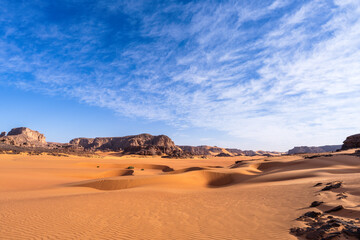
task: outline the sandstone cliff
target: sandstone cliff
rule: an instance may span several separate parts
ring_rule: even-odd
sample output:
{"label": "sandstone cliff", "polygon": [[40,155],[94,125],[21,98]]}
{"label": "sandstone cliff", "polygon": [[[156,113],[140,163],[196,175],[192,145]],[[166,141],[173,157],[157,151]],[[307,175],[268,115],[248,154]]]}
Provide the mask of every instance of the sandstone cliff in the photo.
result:
{"label": "sandstone cliff", "polygon": [[37,131],[35,131],[25,127],[22,127],[18,128],[14,128],[6,135],[5,136],[6,132],[2,132],[0,138],[0,143],[17,146],[25,146],[30,147],[43,146],[47,144],[45,138],[45,136]]}
{"label": "sandstone cliff", "polygon": [[201,146],[177,146],[181,149],[185,152],[186,152],[193,155],[210,155],[215,156],[222,153],[229,154],[229,152],[224,149],[225,148],[206,146],[205,145]]}
{"label": "sandstone cliff", "polygon": [[84,149],[114,151],[122,151],[125,153],[130,153],[148,155],[174,154],[176,152],[181,152],[181,149],[178,148],[170,138],[164,135],[154,136],[147,134],[139,134],[141,135],[136,135],[121,137],[109,137],[87,138],[76,138],[70,141],[70,145],[71,144],[75,146],[83,147]]}
{"label": "sandstone cliff", "polygon": [[345,141],[344,141],[341,149],[344,150],[350,149],[353,148],[360,148],[360,134],[355,134],[357,135],[354,135],[347,137]]}
{"label": "sandstone cliff", "polygon": [[288,153],[289,154],[294,154],[311,153],[319,153],[337,151],[335,150],[341,149],[341,145],[328,145],[324,146],[320,146],[316,147],[314,146],[310,147],[306,146],[294,147],[294,148],[289,150]]}

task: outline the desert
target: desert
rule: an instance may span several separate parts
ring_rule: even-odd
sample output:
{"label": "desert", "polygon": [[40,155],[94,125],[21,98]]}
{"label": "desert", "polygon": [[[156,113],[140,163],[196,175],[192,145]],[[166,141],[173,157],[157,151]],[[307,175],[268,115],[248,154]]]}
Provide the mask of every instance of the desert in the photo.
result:
{"label": "desert", "polygon": [[[38,144],[47,144],[44,139],[35,137],[32,147],[24,148],[20,151],[7,150],[0,153],[0,204],[1,220],[0,239],[360,239],[360,194],[359,190],[360,178],[360,155],[357,148],[327,153],[287,154],[272,156],[265,155],[251,156],[185,155],[181,157],[167,157],[164,152],[159,155],[121,154],[117,152],[96,149],[81,156],[78,151],[53,154],[54,148],[50,151],[36,152]],[[22,142],[35,134],[29,129],[22,130],[16,135],[10,134],[11,138]],[[164,146],[164,141],[152,143]]]}
{"label": "desert", "polygon": [[188,0],[0,0],[0,240],[69,240],[295,240],[360,240],[360,0],[214,0],[208,1]]}

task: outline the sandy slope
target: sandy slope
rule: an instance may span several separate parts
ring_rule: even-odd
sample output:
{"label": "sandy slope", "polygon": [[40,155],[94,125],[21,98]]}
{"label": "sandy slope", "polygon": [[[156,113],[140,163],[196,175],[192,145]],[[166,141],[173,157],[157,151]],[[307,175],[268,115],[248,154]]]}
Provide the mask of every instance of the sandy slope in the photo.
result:
{"label": "sandy slope", "polygon": [[[315,210],[323,211],[340,204],[346,208],[331,215],[354,219],[360,216],[360,157],[339,154],[334,156],[305,159],[301,156],[265,157],[246,157],[195,159],[167,159],[156,157],[141,158],[136,156],[118,157],[113,154],[105,154],[100,158],[11,155],[3,154],[0,158],[0,239],[240,239],[298,239],[288,233],[291,227],[304,226],[304,222],[294,220],[308,210],[308,204],[317,199],[325,202]],[[333,191],[322,192],[312,186],[318,182],[327,182],[336,180],[344,181],[342,187]],[[336,194],[346,192],[347,197],[339,200]],[[128,169],[129,165],[135,168]]]}

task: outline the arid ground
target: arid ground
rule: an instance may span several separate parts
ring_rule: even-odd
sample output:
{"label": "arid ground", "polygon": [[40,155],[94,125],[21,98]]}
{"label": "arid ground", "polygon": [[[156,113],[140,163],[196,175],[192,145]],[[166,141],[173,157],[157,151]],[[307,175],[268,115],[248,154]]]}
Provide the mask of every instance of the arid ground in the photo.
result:
{"label": "arid ground", "polygon": [[[290,233],[290,229],[303,228],[311,223],[311,218],[296,219],[308,211],[323,212],[321,219],[338,219],[345,223],[359,227],[360,208],[360,157],[351,155],[354,150],[311,158],[306,158],[302,155],[274,157],[218,157],[186,159],[174,159],[155,157],[127,156],[120,157],[113,153],[102,153],[93,157],[36,155],[16,154],[0,154],[0,239],[305,239],[305,235],[296,236]],[[342,233],[333,239],[358,239],[354,236]],[[342,183],[328,190],[321,191],[327,183],[338,183]],[[335,230],[327,229],[326,234],[342,230],[344,226],[332,226]],[[340,205],[345,208],[329,213],[324,212]],[[309,208],[310,204],[315,201],[324,202],[318,206]]]}

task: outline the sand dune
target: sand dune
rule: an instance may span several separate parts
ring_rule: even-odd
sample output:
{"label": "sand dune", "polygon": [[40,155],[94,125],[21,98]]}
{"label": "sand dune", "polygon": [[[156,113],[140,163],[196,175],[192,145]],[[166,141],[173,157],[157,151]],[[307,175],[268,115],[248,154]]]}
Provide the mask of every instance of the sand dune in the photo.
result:
{"label": "sand dune", "polygon": [[[345,229],[352,224],[359,227],[360,205],[360,158],[348,152],[305,159],[305,155],[261,158],[241,157],[198,159],[165,159],[157,157],[144,158],[135,156],[117,157],[105,152],[101,158],[80,157],[34,156],[7,154],[0,155],[0,239],[188,239],[303,239],[312,232],[297,236],[310,222],[308,217],[299,217],[310,211],[319,211],[319,221],[327,222],[328,216],[343,222],[342,229],[336,228],[328,230],[327,235],[340,230],[339,239],[344,239]],[[337,181],[342,183],[340,187],[322,191],[326,184]],[[309,207],[313,201],[323,202],[318,206]],[[342,205],[340,210],[327,213],[325,212]],[[295,229],[292,235],[289,229]],[[357,239],[349,235],[348,239]]]}
{"label": "sand dune", "polygon": [[97,189],[102,190],[115,190],[124,189],[142,186],[157,186],[181,188],[196,187],[214,187],[226,185],[232,183],[233,179],[231,174],[208,171],[193,171],[189,172],[176,174],[157,176],[143,176],[136,178],[130,177],[112,178],[93,180],[77,183],[73,184],[73,186],[88,187]]}

